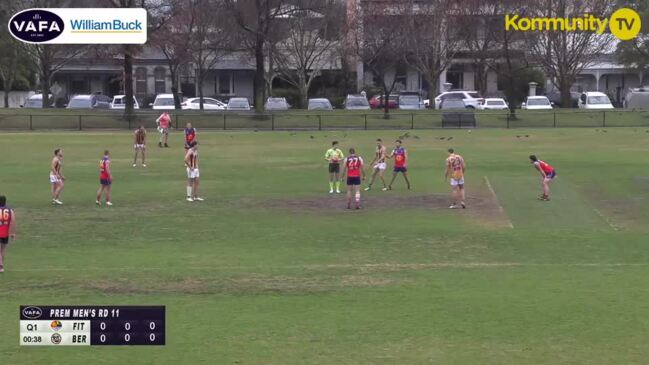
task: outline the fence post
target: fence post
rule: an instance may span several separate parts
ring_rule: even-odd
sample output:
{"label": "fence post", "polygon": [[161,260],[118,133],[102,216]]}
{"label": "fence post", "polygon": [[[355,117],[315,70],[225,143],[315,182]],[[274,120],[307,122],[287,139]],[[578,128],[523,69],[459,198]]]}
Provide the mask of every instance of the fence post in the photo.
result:
{"label": "fence post", "polygon": [[601,112],[603,113],[603,125],[602,125],[604,129],[606,126],[606,111]]}
{"label": "fence post", "polygon": [[556,128],[557,126],[556,111],[553,111],[553,127]]}
{"label": "fence post", "polygon": [[224,111],[223,116],[223,129],[226,130],[226,114]]}
{"label": "fence post", "polygon": [[175,129],[178,130],[179,122],[179,116],[177,112],[175,115],[175,120],[176,124]]}
{"label": "fence post", "polygon": [[462,117],[464,113],[460,112],[459,114],[458,129],[461,129],[462,123]]}
{"label": "fence post", "polygon": [[368,126],[367,123],[367,114],[365,114],[364,117],[364,128],[366,131]]}
{"label": "fence post", "polygon": [[322,129],[322,118],[321,114],[318,114],[318,130],[321,131]]}
{"label": "fence post", "polygon": [[507,114],[506,121],[506,128],[509,129],[510,127],[510,120],[511,112],[510,110]]}
{"label": "fence post", "polygon": [[78,118],[79,129],[81,132],[82,128],[82,115],[80,114],[79,113]]}
{"label": "fence post", "polygon": [[33,130],[33,116],[31,113],[29,116],[29,129],[32,130]]}
{"label": "fence post", "polygon": [[129,113],[127,117],[128,123],[128,129],[131,130],[132,128],[132,123],[131,118],[132,120],[132,115]]}
{"label": "fence post", "polygon": [[271,115],[271,130],[275,131],[275,115],[273,112]]}
{"label": "fence post", "polygon": [[412,113],[411,116],[411,129],[414,129],[414,113]]}

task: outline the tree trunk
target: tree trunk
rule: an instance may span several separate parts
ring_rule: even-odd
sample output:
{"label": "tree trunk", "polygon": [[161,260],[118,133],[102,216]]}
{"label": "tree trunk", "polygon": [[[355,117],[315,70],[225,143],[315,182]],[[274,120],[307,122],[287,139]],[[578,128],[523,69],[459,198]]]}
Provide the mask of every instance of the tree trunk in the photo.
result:
{"label": "tree trunk", "polygon": [[571,108],[572,106],[572,99],[570,89],[572,85],[572,82],[567,81],[569,80],[561,79],[560,82],[561,104],[562,108]]}
{"label": "tree trunk", "polygon": [[126,102],[125,103],[125,117],[129,118],[133,115],[134,111],[134,92],[133,88],[132,75],[133,61],[132,56],[129,51],[128,46],[126,46],[124,56],[124,86]]}
{"label": "tree trunk", "polygon": [[479,60],[475,65],[475,82],[476,90],[484,97],[487,91],[487,86],[488,70],[484,61],[485,60]]}
{"label": "tree trunk", "polygon": [[172,80],[171,90],[173,95],[174,101],[174,108],[177,110],[181,109],[181,105],[178,93],[178,81],[175,68],[173,67],[169,67],[170,71],[170,75]]}
{"label": "tree trunk", "polygon": [[4,88],[4,108],[8,108],[9,106],[9,89],[6,84]]}
{"label": "tree trunk", "polygon": [[382,99],[384,110],[384,119],[390,119],[389,110],[389,92],[392,90],[388,90],[387,86],[384,82],[383,87],[383,95]]}
{"label": "tree trunk", "polygon": [[255,111],[259,113],[263,112],[264,105],[265,87],[265,69],[264,44],[264,40],[263,36],[257,36],[255,47],[255,59],[256,67],[254,79],[254,99]]}
{"label": "tree trunk", "polygon": [[42,70],[41,78],[41,82],[42,102],[42,108],[49,108],[50,106],[49,98],[50,80],[50,72],[49,68],[46,68]]}
{"label": "tree trunk", "polygon": [[203,93],[203,82],[204,74],[201,66],[197,70],[197,82],[198,90],[199,102],[199,106],[200,110],[204,110]]}
{"label": "tree trunk", "polygon": [[439,93],[439,73],[434,70],[426,76],[426,80],[429,84],[429,89],[428,93],[429,101],[429,108],[435,109],[436,105],[435,104],[435,98]]}

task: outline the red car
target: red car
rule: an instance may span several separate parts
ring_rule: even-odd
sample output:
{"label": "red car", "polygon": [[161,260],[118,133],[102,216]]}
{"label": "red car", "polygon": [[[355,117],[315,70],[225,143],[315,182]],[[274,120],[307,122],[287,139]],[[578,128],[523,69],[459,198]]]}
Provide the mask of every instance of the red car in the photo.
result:
{"label": "red car", "polygon": [[[376,109],[383,108],[384,106],[382,95],[376,95],[370,99],[369,102],[370,106],[372,109]],[[398,95],[390,95],[388,98],[388,108],[393,109],[399,108],[398,107]]]}

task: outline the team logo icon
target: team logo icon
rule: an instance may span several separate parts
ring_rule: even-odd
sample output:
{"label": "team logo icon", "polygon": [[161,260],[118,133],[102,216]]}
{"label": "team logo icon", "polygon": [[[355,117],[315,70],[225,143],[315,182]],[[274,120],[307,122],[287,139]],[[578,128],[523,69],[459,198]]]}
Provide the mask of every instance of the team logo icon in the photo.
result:
{"label": "team logo icon", "polygon": [[50,325],[51,329],[55,331],[59,331],[62,327],[62,322],[58,320],[53,320]]}
{"label": "team logo icon", "polygon": [[39,318],[43,314],[42,310],[38,307],[34,307],[30,306],[31,307],[25,307],[22,311],[22,313],[25,318],[31,319],[35,319]]}
{"label": "team logo icon", "polygon": [[51,335],[51,342],[56,345],[60,344],[62,340],[61,334],[55,333]]}

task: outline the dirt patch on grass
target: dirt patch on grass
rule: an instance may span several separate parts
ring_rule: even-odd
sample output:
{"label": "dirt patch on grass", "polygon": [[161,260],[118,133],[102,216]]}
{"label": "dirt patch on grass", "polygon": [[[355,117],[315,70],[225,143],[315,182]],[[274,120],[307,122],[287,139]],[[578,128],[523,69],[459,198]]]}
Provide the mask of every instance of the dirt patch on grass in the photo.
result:
{"label": "dirt patch on grass", "polygon": [[281,294],[299,294],[328,292],[350,288],[386,286],[396,283],[396,280],[368,275],[346,275],[306,277],[249,275],[237,277],[209,279],[203,278],[193,278],[174,281],[158,282],[142,281],[138,282],[128,281],[99,281],[86,284],[83,289],[95,290],[107,294],[173,294],[191,294],[195,295],[208,294],[255,295],[274,293]]}
{"label": "dirt patch on grass", "polygon": [[[444,210],[464,217],[485,227],[502,228],[512,228],[511,224],[496,197],[481,189],[474,194],[467,196],[467,209],[449,209],[450,202],[448,194],[428,194],[396,195],[389,192],[374,191],[370,193],[364,193],[362,197],[362,211],[389,210],[411,210],[416,209],[421,210],[440,211]],[[349,211],[346,207],[346,198],[345,193],[325,196],[283,199],[273,199],[261,203],[262,207],[287,210],[297,212],[314,212]],[[353,210],[349,212],[357,212]]]}

